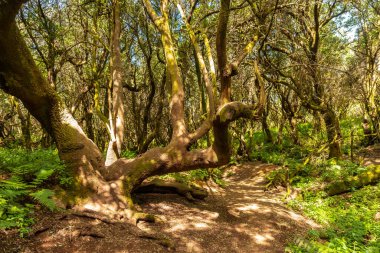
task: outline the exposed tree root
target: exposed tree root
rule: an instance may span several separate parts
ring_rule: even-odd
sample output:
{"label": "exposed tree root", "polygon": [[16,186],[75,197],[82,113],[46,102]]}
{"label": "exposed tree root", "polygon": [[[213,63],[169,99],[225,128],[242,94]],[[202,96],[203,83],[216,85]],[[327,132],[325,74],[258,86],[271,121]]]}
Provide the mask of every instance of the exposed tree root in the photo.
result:
{"label": "exposed tree root", "polygon": [[[113,224],[121,222],[126,222],[133,225],[137,225],[137,223],[141,221],[150,222],[160,222],[162,221],[158,216],[137,211],[134,207],[133,209],[121,210],[117,211],[118,215],[112,214],[114,215],[110,216],[114,218],[109,218],[109,213],[105,216],[104,212],[99,213],[91,210],[87,210],[81,211],[72,210],[68,211],[69,214],[74,216],[100,220],[101,221],[108,224]],[[136,235],[141,238],[144,238],[157,241],[157,243],[167,248],[172,248],[173,244],[170,240],[164,236],[157,234],[148,233],[142,230],[138,229],[138,233]],[[96,238],[104,238],[105,236],[101,234],[91,231],[82,231],[78,236],[90,236]],[[126,216],[125,213],[129,213]]]}
{"label": "exposed tree root", "polygon": [[48,226],[41,228],[34,231],[33,232],[32,234],[35,236],[40,234],[50,229],[51,229],[52,226]]}
{"label": "exposed tree root", "polygon": [[141,238],[153,240],[157,241],[158,243],[159,244],[167,248],[173,248],[174,245],[173,244],[170,239],[167,238],[159,235],[153,234],[145,234],[138,236]]}
{"label": "exposed tree root", "polygon": [[206,190],[199,188],[191,187],[187,185],[176,182],[168,182],[158,179],[154,179],[154,180],[148,183],[142,185],[138,187],[134,190],[134,193],[164,193],[162,194],[169,193],[176,193],[180,195],[185,197],[187,200],[191,201],[195,201],[196,199],[201,200],[205,199],[208,195],[208,193]]}
{"label": "exposed tree root", "polygon": [[150,222],[160,222],[162,221],[158,216],[151,214],[140,212],[134,212],[131,219],[136,223],[134,224],[136,224],[141,221]]}
{"label": "exposed tree root", "polygon": [[114,220],[104,217],[104,215],[95,213],[93,212],[86,212],[70,211],[69,213],[74,216],[81,217],[89,218],[94,219],[96,219],[108,224],[112,224],[116,222],[116,220]]}
{"label": "exposed tree root", "polygon": [[81,231],[83,232],[80,232],[79,236],[89,236],[95,238],[105,238],[105,236],[104,235],[99,233],[91,232]]}

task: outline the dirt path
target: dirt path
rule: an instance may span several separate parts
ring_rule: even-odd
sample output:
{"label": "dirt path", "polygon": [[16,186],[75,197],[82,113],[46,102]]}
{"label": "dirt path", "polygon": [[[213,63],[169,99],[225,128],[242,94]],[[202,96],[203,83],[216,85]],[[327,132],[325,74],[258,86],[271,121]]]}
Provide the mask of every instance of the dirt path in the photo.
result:
{"label": "dirt path", "polygon": [[[139,223],[138,228],[132,225],[120,223],[110,224],[97,220],[69,215],[51,214],[42,218],[35,227],[33,235],[26,239],[18,239],[17,234],[0,232],[0,252],[88,252],[92,253],[153,252],[222,252],[283,252],[286,245],[291,239],[305,232],[314,226],[313,222],[286,208],[280,201],[281,192],[265,192],[264,175],[276,167],[259,163],[247,163],[228,168],[229,177],[225,178],[228,184],[225,190],[217,187],[212,189],[211,195],[204,201],[192,203],[177,195],[147,194],[137,196],[141,206],[145,212],[158,215],[165,222],[155,223]],[[164,236],[170,240],[171,249],[161,241],[147,236],[143,231]]]}
{"label": "dirt path", "polygon": [[367,147],[360,152],[360,154],[363,158],[363,164],[364,166],[375,165],[380,165],[380,144],[375,144],[375,145]]}
{"label": "dirt path", "polygon": [[283,194],[265,191],[264,175],[276,167],[256,162],[231,167],[228,173],[233,175],[226,179],[228,185],[226,189],[216,191],[204,201],[193,204],[185,203],[183,199],[175,195],[167,196],[152,194],[144,196],[142,206],[145,212],[158,214],[166,221],[163,223],[153,224],[143,223],[138,226],[144,230],[151,231],[161,231],[170,235],[175,240],[176,252],[219,252],[283,252],[286,245],[293,237],[305,232],[313,226],[317,226],[313,222],[286,208],[280,200]]}

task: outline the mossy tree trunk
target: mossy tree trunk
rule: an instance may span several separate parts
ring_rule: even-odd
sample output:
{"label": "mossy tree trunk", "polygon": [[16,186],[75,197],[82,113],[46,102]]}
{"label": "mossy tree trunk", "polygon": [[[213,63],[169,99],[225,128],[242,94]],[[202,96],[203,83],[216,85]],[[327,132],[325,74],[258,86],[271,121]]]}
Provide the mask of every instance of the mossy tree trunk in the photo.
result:
{"label": "mossy tree trunk", "polygon": [[334,111],[330,110],[327,110],[323,115],[324,122],[326,127],[327,136],[329,148],[329,158],[340,158],[342,154],[341,151],[342,136],[341,134],[339,121]]}
{"label": "mossy tree trunk", "polygon": [[99,209],[103,205],[109,206],[111,202],[114,210],[119,203],[125,202],[122,197],[112,195],[110,184],[103,179],[98,170],[104,168],[104,163],[101,153],[98,148],[85,134],[77,122],[68,111],[63,102],[53,88],[42,75],[33,60],[32,56],[19,31],[15,22],[15,17],[23,1],[4,1],[0,3],[0,22],[2,25],[0,28],[0,88],[6,92],[20,99],[31,114],[40,122],[42,126],[53,138],[57,146],[60,158],[66,163],[68,168],[76,179],[76,190],[79,195],[86,199],[86,203],[94,209]]}
{"label": "mossy tree trunk", "polygon": [[[172,138],[168,146],[151,149],[135,159],[119,159],[107,167],[98,147],[85,134],[77,122],[66,108],[62,100],[43,76],[37,67],[16,25],[15,17],[24,1],[18,0],[9,0],[0,2],[0,62],[0,88],[6,92],[20,99],[32,115],[40,122],[42,126],[54,139],[58,149],[60,158],[66,163],[68,168],[76,178],[76,188],[71,193],[79,197],[76,206],[112,215],[117,215],[133,217],[136,212],[129,194],[149,176],[190,170],[200,168],[208,168],[227,164],[230,158],[230,147],[228,129],[229,123],[241,117],[257,119],[261,113],[265,97],[263,85],[261,85],[260,103],[256,106],[243,104],[239,102],[231,102],[230,95],[231,73],[224,74],[221,83],[222,96],[218,110],[212,111],[205,123],[193,133],[188,133],[184,118],[184,99],[183,84],[176,58],[175,50],[169,26],[168,9],[168,0],[161,0],[161,15],[159,18],[148,0],[144,0],[145,6],[160,33],[166,59],[167,71],[171,84],[171,98],[170,107],[171,123],[173,131]],[[219,69],[225,69],[229,66],[226,55],[226,36],[230,1],[222,1],[217,43]],[[212,128],[216,140],[206,149],[189,151],[190,145],[206,134]]]}

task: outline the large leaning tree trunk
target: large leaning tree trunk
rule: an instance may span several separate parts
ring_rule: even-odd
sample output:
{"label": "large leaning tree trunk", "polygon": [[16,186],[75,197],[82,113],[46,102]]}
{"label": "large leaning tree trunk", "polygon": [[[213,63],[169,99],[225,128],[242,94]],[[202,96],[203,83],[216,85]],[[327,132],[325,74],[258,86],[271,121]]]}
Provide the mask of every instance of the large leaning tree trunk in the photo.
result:
{"label": "large leaning tree trunk", "polygon": [[[167,72],[171,82],[171,98],[170,109],[173,132],[171,142],[165,147],[154,148],[134,159],[119,159],[109,166],[105,167],[105,162],[99,149],[85,134],[77,122],[66,108],[62,100],[49,84],[34,62],[32,56],[17,27],[15,18],[23,2],[28,0],[2,0],[0,6],[0,88],[6,92],[20,99],[32,115],[40,122],[42,126],[54,139],[58,149],[60,158],[64,161],[76,180],[75,188],[68,195],[72,196],[72,206],[94,211],[113,216],[121,216],[129,218],[140,217],[133,204],[130,193],[147,178],[151,176],[200,168],[216,167],[228,163],[230,156],[230,146],[228,132],[229,123],[241,117],[257,119],[262,110],[262,106],[265,101],[264,88],[261,89],[261,99],[257,106],[251,105],[245,105],[239,102],[230,102],[231,82],[231,68],[236,68],[252,48],[253,44],[249,44],[242,55],[232,64],[228,63],[226,55],[226,36],[230,1],[222,0],[220,19],[218,26],[218,59],[219,69],[224,71],[221,85],[222,97],[218,110],[211,111],[207,120],[193,133],[188,133],[184,118],[184,98],[183,85],[176,59],[175,50],[170,31],[168,13],[168,0],[161,1],[161,17],[157,16],[148,0],[143,1],[146,8],[161,35],[167,64]],[[207,149],[188,151],[191,144],[206,134],[212,128],[214,132],[215,140]]]}
{"label": "large leaning tree trunk", "polygon": [[[121,192],[112,192],[113,189],[109,183],[105,181],[98,171],[104,168],[104,162],[101,153],[95,144],[86,136],[81,128],[69,112],[61,99],[38,69],[16,25],[15,17],[23,1],[15,1],[1,1],[0,7],[0,88],[6,92],[20,99],[31,114],[40,122],[42,126],[54,139],[58,149],[60,157],[75,176],[77,188],[73,190],[83,199],[83,204],[92,209],[106,209],[110,211],[116,211],[118,207],[126,202]],[[129,208],[125,204],[124,208]]]}

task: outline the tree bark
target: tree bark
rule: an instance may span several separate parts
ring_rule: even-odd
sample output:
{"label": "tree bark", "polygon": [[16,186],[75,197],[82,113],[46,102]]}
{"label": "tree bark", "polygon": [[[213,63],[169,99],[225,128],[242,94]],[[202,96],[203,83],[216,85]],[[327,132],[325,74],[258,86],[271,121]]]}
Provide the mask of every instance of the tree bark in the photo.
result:
{"label": "tree bark", "polygon": [[330,110],[329,110],[323,114],[323,117],[326,128],[328,142],[329,144],[329,158],[340,158],[342,154],[341,152],[342,136],[340,130],[340,126],[339,121],[334,111]]}
{"label": "tree bark", "polygon": [[12,97],[11,98],[11,102],[15,108],[19,119],[20,119],[22,135],[23,137],[23,143],[24,147],[28,150],[31,150],[31,137],[30,126],[31,124],[30,119],[30,115],[28,112],[25,116],[21,109],[19,103],[16,98]]}
{"label": "tree bark", "polygon": [[94,143],[86,136],[76,121],[65,107],[64,104],[56,93],[39,71],[15,23],[14,18],[21,4],[20,0],[19,1],[5,2],[0,4],[0,23],[3,24],[0,28],[0,52],[0,88],[6,92],[20,99],[31,114],[40,122],[42,126],[54,139],[58,149],[60,158],[65,162],[68,168],[75,177],[76,181],[77,191],[89,198],[94,202],[102,200],[104,202],[110,201],[110,197],[109,193],[110,189],[109,184],[105,182],[96,169],[104,167],[104,163],[101,153]]}
{"label": "tree bark", "polygon": [[108,147],[107,152],[106,158],[105,165],[108,166],[115,162],[120,156],[124,137],[124,118],[123,87],[122,63],[121,58],[120,43],[121,29],[120,8],[120,4],[118,0],[112,0],[113,10],[113,28],[111,42],[111,61],[110,65],[112,80],[112,96],[109,116],[111,136]]}

